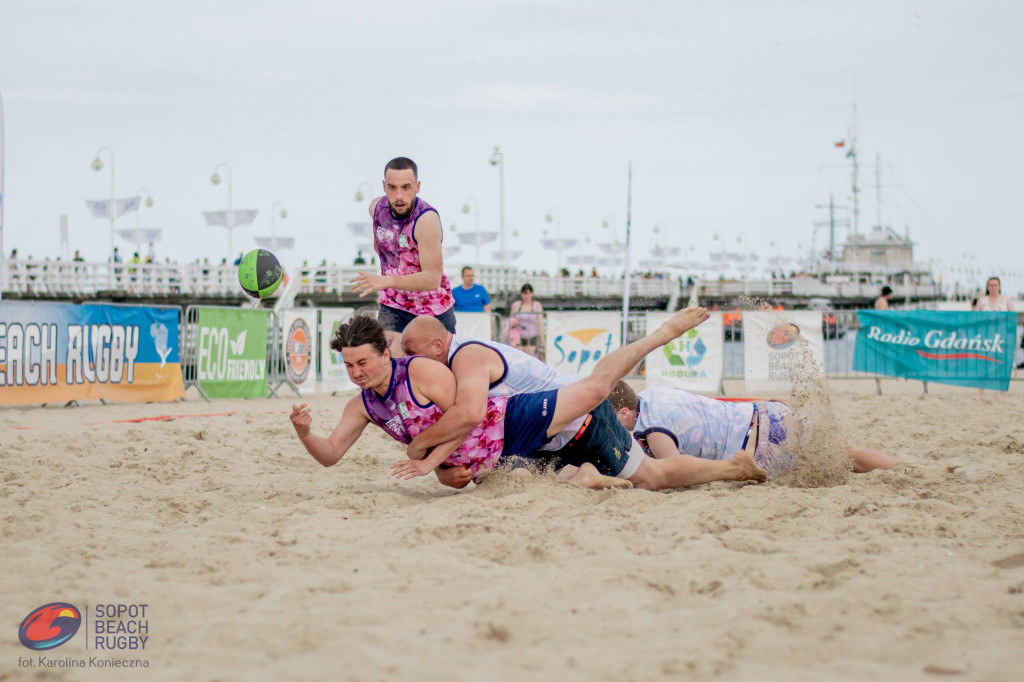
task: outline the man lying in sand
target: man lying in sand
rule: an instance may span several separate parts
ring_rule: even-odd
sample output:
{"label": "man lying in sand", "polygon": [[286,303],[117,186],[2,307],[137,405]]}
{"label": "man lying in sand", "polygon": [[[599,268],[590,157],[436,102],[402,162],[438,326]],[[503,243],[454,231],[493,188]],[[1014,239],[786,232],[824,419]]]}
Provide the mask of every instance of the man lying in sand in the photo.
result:
{"label": "man lying in sand", "polygon": [[[448,332],[434,317],[421,316],[411,321],[403,333],[401,342],[405,354],[422,356],[445,364],[453,371],[457,384],[454,404],[436,423],[413,438],[408,448],[409,458],[418,459],[430,448],[452,439],[461,440],[483,419],[490,397],[505,396],[541,391],[571,384],[579,379],[559,374],[536,358],[510,346],[496,342],[465,338]],[[643,470],[634,482],[641,487],[686,487],[719,480],[766,480],[766,474],[755,465],[750,453],[740,452],[738,457],[721,462],[687,456],[673,463],[676,468],[668,478],[659,483],[654,471]],[[592,454],[576,440],[568,442],[584,425],[584,420],[589,417],[597,430],[615,430],[613,406],[606,399],[591,412],[580,417],[541,448],[557,463],[566,465],[565,474],[571,475]],[[466,467],[449,467],[436,472],[442,483],[455,487],[464,487],[473,479],[473,473]]]}
{"label": "man lying in sand", "polygon": [[[727,466],[740,452],[752,456],[753,460],[772,477],[791,469],[800,439],[809,435],[807,429],[813,428],[809,420],[779,401],[728,403],[668,387],[647,388],[637,393],[623,381],[619,381],[608,397],[621,424],[633,433],[647,454],[659,459],[687,455],[709,461],[713,465]],[[891,468],[896,461],[891,456],[874,450],[849,449],[853,470],[858,473]],[[713,475],[714,468],[705,468],[706,475]]]}
{"label": "man lying in sand", "polygon": [[[417,357],[391,359],[382,328],[374,320],[360,316],[339,327],[330,347],[342,353],[351,380],[362,388],[362,394],[350,400],[335,431],[326,439],[310,434],[312,419],[306,404],[293,406],[291,421],[307,451],[325,467],[337,463],[372,420],[399,442],[410,443],[415,436],[439,419],[443,410],[454,405],[455,377],[444,365]],[[395,476],[405,479],[426,474],[443,463],[469,467],[477,476],[493,468],[501,456],[528,456],[578,417],[595,410],[615,384],[645,355],[708,318],[705,308],[682,310],[652,333],[601,358],[590,377],[555,390],[489,399],[485,417],[464,440],[440,443],[425,458],[404,460],[392,466]],[[568,480],[584,487],[628,487],[632,484],[649,489],[680,487],[681,471],[675,460],[649,459],[617,421],[590,418],[573,440],[586,443],[586,458]]]}

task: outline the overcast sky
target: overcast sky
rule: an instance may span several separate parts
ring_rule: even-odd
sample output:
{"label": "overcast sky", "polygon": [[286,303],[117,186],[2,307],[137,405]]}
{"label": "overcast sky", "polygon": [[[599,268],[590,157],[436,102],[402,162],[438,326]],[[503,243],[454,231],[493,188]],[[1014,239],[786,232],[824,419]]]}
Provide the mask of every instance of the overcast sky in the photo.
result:
{"label": "overcast sky", "polygon": [[[856,96],[862,192],[861,232],[876,222],[875,157],[882,155],[882,222],[916,240],[918,261],[938,260],[948,279],[954,268],[1009,274],[1009,287],[1019,291],[1024,267],[1023,173],[1019,150],[1024,116],[1024,3],[1006,1],[706,2],[620,0],[316,2],[180,1],[173,3],[50,0],[5,3],[0,31],[0,89],[6,114],[5,250],[38,257],[59,254],[59,215],[69,216],[70,244],[90,260],[107,259],[110,222],[90,216],[83,200],[109,198],[110,173],[89,168],[100,146],[114,149],[116,193],[121,198],[148,187],[157,203],[141,213],[141,225],[164,229],[157,255],[183,261],[227,256],[227,230],[205,227],[201,211],[227,208],[227,187],[211,185],[210,176],[221,161],[232,168],[234,209],[260,209],[256,223],[234,233],[234,251],[254,249],[253,236],[269,236],[271,205],[281,200],[289,212],[275,230],[298,241],[295,250],[280,252],[287,266],[304,260],[351,263],[355,249],[345,223],[366,219],[366,205],[353,198],[363,181],[378,189],[386,160],[407,155],[420,164],[421,196],[438,208],[447,232],[475,230],[476,215],[461,212],[467,196],[477,198],[481,230],[497,230],[499,177],[488,160],[496,144],[505,154],[506,221],[511,247],[527,252],[516,264],[527,269],[554,269],[557,254],[538,249],[543,230],[592,239],[585,252],[625,230],[628,163],[633,165],[632,227],[640,260],[657,237],[703,260],[724,241],[733,250],[789,255],[808,249],[831,192],[839,204],[849,204],[849,167],[836,142],[847,138]],[[475,260],[475,250],[465,248],[449,261]],[[135,227],[136,216],[119,218],[118,228]],[[828,231],[820,229],[815,244],[822,248]]]}

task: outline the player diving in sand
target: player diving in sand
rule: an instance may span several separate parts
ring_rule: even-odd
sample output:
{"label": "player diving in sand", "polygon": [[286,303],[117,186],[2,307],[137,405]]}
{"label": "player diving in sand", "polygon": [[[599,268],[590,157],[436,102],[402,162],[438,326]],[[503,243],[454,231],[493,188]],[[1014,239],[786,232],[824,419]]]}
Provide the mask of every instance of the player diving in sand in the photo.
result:
{"label": "player diving in sand", "polygon": [[[505,344],[468,338],[450,333],[436,320],[426,315],[412,321],[403,332],[402,344],[405,355],[418,355],[447,365],[453,371],[457,385],[454,405],[432,426],[413,438],[407,450],[411,459],[421,458],[426,450],[450,439],[462,439],[483,419],[489,397],[538,392],[571,384],[579,378],[559,374],[535,357]],[[671,477],[672,487],[685,487],[718,480],[766,480],[766,473],[753,462],[751,453],[738,448],[737,456],[721,461],[684,456],[677,460]],[[564,473],[569,475],[592,451],[569,440],[583,425],[587,416],[598,423],[594,432],[617,430],[608,415],[615,413],[609,401],[603,401],[593,411],[580,417],[541,448],[549,456],[541,460],[567,465]],[[464,487],[474,477],[467,467],[449,467],[436,472],[440,481],[454,487]],[[639,486],[649,487],[654,482],[645,467],[635,482]]]}
{"label": "player diving in sand", "polygon": [[[714,466],[726,466],[741,453],[749,454],[772,478],[792,468],[801,440],[808,437],[813,426],[808,418],[779,401],[765,401],[728,403],[669,387],[646,388],[637,394],[626,382],[619,381],[610,394],[609,399],[621,424],[632,432],[647,454],[659,459],[684,455],[706,462],[704,470],[710,474],[714,472]],[[872,450],[847,448],[853,472],[862,473],[878,469],[890,469],[896,460],[887,454]]]}
{"label": "player diving in sand", "polygon": [[[646,457],[630,435],[607,410],[597,410],[617,381],[648,353],[708,318],[704,308],[682,310],[654,332],[603,357],[588,378],[553,390],[489,398],[483,419],[463,438],[438,443],[425,457],[404,460],[393,465],[394,474],[402,479],[423,475],[443,464],[467,467],[476,478],[494,468],[502,457],[529,457],[558,433],[569,428],[573,433],[559,458],[564,463],[579,465],[568,480],[583,487],[635,486],[654,490],[688,485],[688,473],[677,459],[656,460]],[[354,443],[368,423],[374,422],[399,442],[408,444],[455,404],[456,384],[454,375],[443,364],[420,358],[391,358],[381,326],[371,318],[359,317],[338,328],[331,347],[342,353],[350,377],[363,391],[348,402],[340,421],[328,439],[311,434],[312,419],[306,404],[293,406],[291,420],[301,442],[315,459],[327,467],[337,463]],[[583,426],[577,430],[571,427],[573,420],[586,415]],[[759,475],[754,466],[751,477]]]}

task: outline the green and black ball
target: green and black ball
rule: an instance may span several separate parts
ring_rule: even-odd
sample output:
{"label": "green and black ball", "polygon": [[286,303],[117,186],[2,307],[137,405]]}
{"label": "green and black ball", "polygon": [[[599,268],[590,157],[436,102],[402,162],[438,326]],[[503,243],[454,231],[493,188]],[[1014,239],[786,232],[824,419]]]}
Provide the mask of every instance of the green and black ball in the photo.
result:
{"label": "green and black ball", "polygon": [[263,249],[250,250],[239,262],[238,276],[239,282],[245,293],[254,298],[263,299],[272,296],[282,281],[284,274],[283,268],[275,255],[270,251]]}

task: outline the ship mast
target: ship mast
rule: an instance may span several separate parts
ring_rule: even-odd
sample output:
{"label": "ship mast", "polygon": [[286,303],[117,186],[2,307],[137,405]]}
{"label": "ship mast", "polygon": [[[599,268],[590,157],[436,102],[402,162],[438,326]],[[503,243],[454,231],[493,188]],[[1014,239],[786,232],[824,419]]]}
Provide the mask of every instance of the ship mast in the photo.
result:
{"label": "ship mast", "polygon": [[[852,175],[851,179],[852,199],[853,208],[852,211],[852,222],[853,234],[855,238],[858,234],[859,222],[859,196],[860,190],[858,184],[858,180],[859,166],[858,162],[856,133],[857,127],[857,107],[856,102],[854,100],[851,126],[847,133],[850,140],[850,149],[849,153],[852,163]],[[856,242],[856,238],[852,241]]]}

